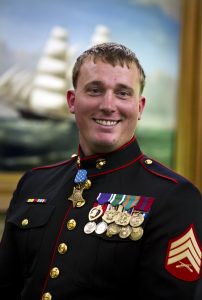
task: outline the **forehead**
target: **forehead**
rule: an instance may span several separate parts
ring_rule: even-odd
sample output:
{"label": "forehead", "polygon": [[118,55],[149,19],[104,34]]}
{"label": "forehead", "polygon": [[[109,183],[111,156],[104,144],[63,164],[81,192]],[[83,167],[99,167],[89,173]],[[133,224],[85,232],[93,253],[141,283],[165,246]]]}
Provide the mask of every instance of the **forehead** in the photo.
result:
{"label": "forehead", "polygon": [[106,81],[110,82],[111,81],[119,81],[122,83],[127,83],[131,82],[131,84],[138,80],[139,82],[140,76],[139,71],[135,63],[131,63],[130,65],[125,64],[122,66],[119,64],[113,65],[98,58],[95,62],[92,58],[87,58],[83,63],[81,66],[78,78],[78,82],[81,81],[89,82],[97,80]]}

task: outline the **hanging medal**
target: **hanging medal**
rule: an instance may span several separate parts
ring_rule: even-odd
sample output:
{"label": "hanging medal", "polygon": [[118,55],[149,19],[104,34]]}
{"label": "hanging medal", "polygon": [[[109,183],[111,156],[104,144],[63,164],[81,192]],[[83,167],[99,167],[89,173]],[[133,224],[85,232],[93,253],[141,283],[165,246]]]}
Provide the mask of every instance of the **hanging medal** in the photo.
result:
{"label": "hanging medal", "polygon": [[72,201],[73,207],[82,207],[85,203],[85,199],[84,199],[82,194],[85,189],[89,189],[91,186],[91,182],[88,178],[87,180],[87,170],[83,169],[79,169],[75,177],[74,182],[76,185],[74,187],[72,195],[67,199],[71,201]]}

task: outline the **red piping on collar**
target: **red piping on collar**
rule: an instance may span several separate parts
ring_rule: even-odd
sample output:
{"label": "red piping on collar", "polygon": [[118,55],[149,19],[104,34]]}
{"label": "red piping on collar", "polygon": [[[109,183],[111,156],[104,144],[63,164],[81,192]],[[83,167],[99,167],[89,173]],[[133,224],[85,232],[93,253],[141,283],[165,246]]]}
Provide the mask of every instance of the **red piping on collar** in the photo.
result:
{"label": "red piping on collar", "polygon": [[70,160],[67,160],[53,164],[52,165],[40,166],[32,168],[32,170],[45,169],[56,167],[62,165],[64,165],[71,162],[72,159],[68,159]]}
{"label": "red piping on collar", "polygon": [[107,174],[112,173],[119,170],[127,167],[133,164],[137,161],[141,159],[142,158],[144,154],[142,152],[140,155],[133,160],[128,163],[114,169],[107,171],[101,172],[97,174],[91,175],[89,175],[89,178],[93,178],[98,176]]}
{"label": "red piping on collar", "polygon": [[[103,155],[103,156],[107,156],[115,153],[120,151],[121,150],[125,148],[129,145],[135,140],[136,140],[136,136],[133,136],[133,138],[125,144],[123,145],[119,148],[113,151],[105,153],[99,153],[95,155],[85,156],[87,157],[80,158],[82,162],[83,161],[91,159],[97,158]],[[81,150],[81,146],[79,144],[78,155],[79,155]]]}

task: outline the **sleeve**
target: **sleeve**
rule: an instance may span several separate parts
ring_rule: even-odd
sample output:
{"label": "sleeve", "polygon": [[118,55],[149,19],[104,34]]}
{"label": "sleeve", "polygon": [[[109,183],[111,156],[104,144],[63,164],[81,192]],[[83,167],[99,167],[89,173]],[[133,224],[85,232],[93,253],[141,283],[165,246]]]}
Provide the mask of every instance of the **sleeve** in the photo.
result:
{"label": "sleeve", "polygon": [[[201,194],[190,182],[184,182],[175,185],[170,191],[162,194],[155,202],[152,208],[151,217],[145,230],[145,241],[141,257],[140,269],[141,271],[140,280],[143,285],[145,292],[150,291],[156,300],[164,299],[165,300],[175,299],[182,300],[202,300],[202,278],[201,276],[202,262],[202,200]],[[145,284],[147,287],[145,290]]]}
{"label": "sleeve", "polygon": [[6,214],[6,219],[3,233],[0,245],[0,271],[1,269],[0,276],[0,295],[9,295],[9,299],[21,300],[20,293],[23,283],[22,268],[20,262],[19,255],[16,249],[16,243],[12,227],[7,221],[11,210],[12,210],[14,204],[17,202],[21,188],[25,180],[28,175],[28,172],[22,176],[17,185],[16,189],[13,194],[9,207]]}

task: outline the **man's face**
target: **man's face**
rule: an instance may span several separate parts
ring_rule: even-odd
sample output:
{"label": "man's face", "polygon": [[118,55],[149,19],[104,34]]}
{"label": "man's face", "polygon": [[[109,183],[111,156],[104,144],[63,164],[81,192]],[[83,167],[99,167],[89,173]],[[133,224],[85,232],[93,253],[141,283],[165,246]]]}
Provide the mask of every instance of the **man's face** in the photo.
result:
{"label": "man's face", "polygon": [[133,137],[137,122],[140,117],[144,107],[145,99],[139,95],[140,86],[139,79],[139,73],[135,64],[132,64],[129,69],[125,64],[124,67],[117,65],[115,67],[98,59],[95,64],[92,60],[86,60],[81,67],[75,91],[68,91],[67,98],[70,112],[74,113],[79,131],[79,138],[81,147],[86,155],[109,152],[113,151],[125,144]]}

